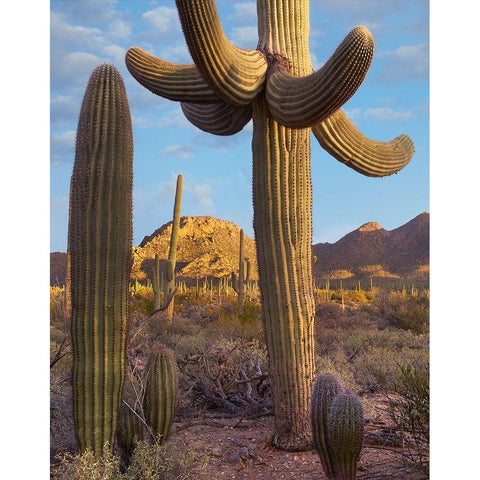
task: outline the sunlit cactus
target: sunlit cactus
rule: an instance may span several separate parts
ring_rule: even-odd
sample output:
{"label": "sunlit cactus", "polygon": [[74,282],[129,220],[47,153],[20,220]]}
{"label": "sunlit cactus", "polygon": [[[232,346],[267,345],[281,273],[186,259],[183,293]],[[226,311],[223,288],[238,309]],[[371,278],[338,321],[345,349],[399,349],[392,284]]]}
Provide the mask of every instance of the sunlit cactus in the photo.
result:
{"label": "sunlit cactus", "polygon": [[152,271],[152,279],[153,301],[153,311],[159,310],[161,306],[161,274],[159,262],[159,258],[158,254],[155,254],[153,270]]}
{"label": "sunlit cactus", "polygon": [[175,412],[177,385],[176,381],[177,365],[173,353],[166,348],[162,347],[153,355],[147,367],[144,406],[145,420],[156,436],[158,441],[162,443],[166,440],[170,431],[173,421]]}
{"label": "sunlit cactus", "polygon": [[355,480],[356,476],[357,464],[361,451],[363,443],[363,437],[364,423],[362,402],[356,394],[348,392],[341,392],[332,402],[329,410],[328,419],[328,441],[333,469],[335,473],[334,480]]}
{"label": "sunlit cactus", "polygon": [[239,312],[243,312],[243,308],[245,300],[246,290],[246,286],[248,285],[250,278],[250,263],[249,259],[244,257],[244,232],[241,228],[240,233],[239,260],[239,272],[238,279],[234,272],[232,272],[232,286],[234,290],[237,294],[237,304]]}
{"label": "sunlit cactus", "polygon": [[313,336],[314,306],[311,251],[312,235],[312,197],[310,171],[310,139],[312,130],[322,147],[339,161],[365,175],[382,176],[396,173],[410,161],[414,151],[413,142],[405,135],[384,143],[371,140],[360,134],[340,109],[363,82],[373,57],[374,39],[366,27],[360,26],[352,30],[320,70],[313,72],[309,48],[309,2],[305,0],[257,0],[259,42],[256,49],[241,49],[230,43],[221,26],[214,0],[176,0],[183,32],[195,65],[176,65],[158,58],[137,47],[127,50],[126,61],[128,70],[143,85],[155,94],[180,102],[187,118],[200,129],[218,135],[230,135],[239,131],[253,118],[253,186],[254,224],[262,301],[262,312],[274,397],[275,421],[274,444],[289,451],[309,448],[311,443],[309,410],[314,372],[314,343]]}
{"label": "sunlit cactus", "polygon": [[183,186],[183,175],[178,175],[177,180],[174,206],[173,213],[172,229],[171,233],[169,251],[168,257],[165,268],[165,276],[164,299],[166,310],[165,316],[168,322],[172,320],[174,309],[174,298],[176,290],[175,283],[175,273],[178,238],[178,234],[180,222],[180,216],[182,196]]}
{"label": "sunlit cactus", "polygon": [[72,177],[70,199],[69,238],[73,358],[73,388],[75,429],[81,450],[91,449],[97,457],[112,448],[122,396],[128,311],[129,279],[132,256],[132,211],[133,147],[131,118],[123,81],[116,68],[108,64],[102,64],[93,71],[89,80],[81,108],[77,131],[75,160]]}
{"label": "sunlit cactus", "polygon": [[356,394],[344,390],[339,380],[333,374],[327,373],[318,376],[314,384],[312,397],[311,412],[312,429],[314,444],[318,452],[324,472],[328,480],[354,480],[358,461],[362,447],[364,422],[362,402]]}
{"label": "sunlit cactus", "polygon": [[331,480],[335,478],[334,473],[334,468],[332,460],[332,454],[330,446],[328,442],[328,418],[330,406],[337,395],[343,391],[340,381],[332,374],[327,373],[319,375],[315,381],[313,389],[311,411],[312,429],[314,444],[318,452],[325,473],[328,479]]}

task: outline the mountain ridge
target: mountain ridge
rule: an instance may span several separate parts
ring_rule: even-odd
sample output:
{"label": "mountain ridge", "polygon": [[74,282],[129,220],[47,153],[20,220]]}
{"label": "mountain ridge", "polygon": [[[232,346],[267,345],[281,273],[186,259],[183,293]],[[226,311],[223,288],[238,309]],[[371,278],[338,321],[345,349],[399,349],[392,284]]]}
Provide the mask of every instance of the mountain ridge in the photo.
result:
{"label": "mountain ridge", "polygon": [[[314,276],[318,278],[335,271],[346,270],[358,276],[366,267],[375,267],[379,275],[418,276],[428,276],[429,254],[429,212],[422,212],[405,224],[391,230],[386,230],[376,221],[367,222],[333,243],[319,243],[312,245],[312,254],[316,256],[317,260],[313,267]],[[192,278],[210,276],[220,277],[229,275],[238,270],[240,227],[234,223],[209,216],[183,216],[180,220],[176,275],[180,278]],[[131,277],[143,281],[150,277],[155,254],[158,252],[162,266],[167,260],[172,222],[170,221],[158,228],[151,234],[144,237],[138,246],[132,247],[134,260]],[[61,252],[51,252],[51,256],[50,285],[61,285],[65,282],[66,254]],[[255,240],[245,235],[245,256],[250,259],[252,267],[252,278],[257,278],[257,270]]]}

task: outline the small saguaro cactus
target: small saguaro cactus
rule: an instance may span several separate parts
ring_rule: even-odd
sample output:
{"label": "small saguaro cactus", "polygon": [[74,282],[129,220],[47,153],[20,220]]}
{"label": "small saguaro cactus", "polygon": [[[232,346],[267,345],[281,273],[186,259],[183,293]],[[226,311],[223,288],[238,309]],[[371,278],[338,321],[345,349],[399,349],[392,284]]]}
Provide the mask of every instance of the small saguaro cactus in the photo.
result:
{"label": "small saguaro cactus", "polygon": [[117,432],[117,438],[121,447],[127,456],[130,456],[134,449],[136,442],[143,440],[145,437],[145,427],[141,419],[140,414],[131,410],[132,409],[123,403],[120,410]]}
{"label": "small saguaro cactus", "polygon": [[328,415],[328,443],[330,447],[331,458],[335,475],[334,480],[354,480],[356,476],[357,463],[362,449],[363,441],[364,420],[362,403],[360,399],[356,394],[347,391],[339,393],[334,399],[331,404]]}
{"label": "small saguaro cactus", "polygon": [[239,263],[239,274],[238,278],[233,271],[231,276],[232,282],[232,286],[234,290],[237,294],[237,304],[239,312],[242,312],[245,300],[246,285],[248,285],[250,278],[250,263],[249,259],[244,257],[244,232],[242,228],[240,231]]}
{"label": "small saguaro cactus", "polygon": [[253,118],[253,187],[254,225],[262,302],[262,316],[270,365],[275,417],[274,445],[289,450],[309,449],[311,440],[309,412],[315,361],[313,330],[315,311],[312,276],[311,248],[312,242],[312,196],[310,166],[310,141],[312,133],[327,152],[345,165],[367,176],[380,177],[396,173],[410,161],[415,150],[409,136],[402,135],[389,142],[372,141],[358,131],[341,108],[354,94],[365,78],[373,57],[374,41],[371,32],[364,26],[355,27],[318,71],[313,71],[309,47],[309,2],[305,0],[257,0],[258,26],[257,49],[243,49],[231,44],[222,28],[214,0],[175,0],[183,31],[194,65],[177,65],[158,58],[137,47],[130,48],[126,55],[126,65],[133,77],[153,93],[180,102],[186,118],[203,131],[218,135],[234,135]]}
{"label": "small saguaro cactus", "polygon": [[357,395],[343,389],[340,382],[334,375],[327,373],[318,376],[313,387],[311,410],[311,416],[313,437],[326,477],[330,480],[355,480],[356,468],[363,442],[363,427],[364,423],[362,403]]}
{"label": "small saguaro cactus", "polygon": [[182,197],[183,183],[183,175],[178,175],[177,179],[175,199],[173,214],[173,219],[168,258],[165,269],[165,289],[164,302],[167,304],[165,316],[168,321],[172,320],[174,309],[174,297],[176,289],[175,284],[175,273],[178,238],[178,234],[180,222],[180,214]]}
{"label": "small saguaro cactus", "polygon": [[68,234],[70,259],[73,361],[73,390],[75,430],[81,450],[91,449],[96,457],[105,453],[105,448],[112,450],[121,401],[124,378],[125,348],[128,313],[129,281],[132,257],[132,204],[133,158],[132,124],[123,80],[115,67],[108,64],[102,64],[93,71],[89,80],[81,108],[77,130],[75,159],[71,182],[69,228]]}
{"label": "small saguaro cactus", "polygon": [[314,384],[312,396],[311,413],[312,429],[314,444],[317,449],[325,474],[329,480],[334,479],[334,471],[332,461],[332,456],[328,440],[328,416],[330,407],[334,399],[343,389],[339,380],[333,374],[327,373],[318,376]]}
{"label": "small saguaro cactus", "polygon": [[153,311],[158,311],[161,306],[161,295],[160,274],[161,274],[159,262],[159,258],[158,254],[155,254],[154,264],[152,272],[152,278],[153,300]]}
{"label": "small saguaro cactus", "polygon": [[167,438],[173,422],[175,412],[177,384],[176,379],[177,365],[172,351],[162,346],[152,357],[147,367],[145,386],[144,407],[145,419],[160,443],[163,443]]}

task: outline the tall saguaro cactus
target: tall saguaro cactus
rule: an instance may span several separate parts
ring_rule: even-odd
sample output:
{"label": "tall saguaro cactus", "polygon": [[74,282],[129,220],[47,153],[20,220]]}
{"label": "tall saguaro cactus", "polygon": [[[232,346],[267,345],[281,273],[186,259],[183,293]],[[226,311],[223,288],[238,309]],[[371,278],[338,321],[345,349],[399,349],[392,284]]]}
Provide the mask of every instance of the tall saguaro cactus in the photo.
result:
{"label": "tall saguaro cactus", "polygon": [[69,230],[69,248],[71,271],[74,418],[77,435],[81,450],[89,448],[97,455],[104,453],[105,444],[112,448],[121,400],[124,375],[124,361],[127,321],[129,275],[131,270],[133,148],[131,118],[123,80],[114,66],[102,63],[91,75],[82,104],[77,131],[75,160],[71,184]]}
{"label": "tall saguaro cactus", "polygon": [[340,109],[362,83],[372,60],[374,45],[373,38],[367,27],[361,26],[351,31],[320,70],[313,72],[309,49],[309,2],[305,0],[257,0],[259,42],[255,50],[240,49],[229,42],[221,26],[214,0],[175,0],[183,31],[195,65],[176,65],[153,56],[138,47],[129,49],[126,56],[127,68],[136,79],[153,93],[182,103],[182,109],[187,118],[200,129],[218,135],[231,135],[239,131],[253,118],[253,186],[254,224],[262,301],[262,313],[275,401],[275,422],[274,443],[281,448],[295,450],[308,448],[311,441],[309,408],[314,370],[314,350],[313,333],[314,305],[311,262],[312,228],[310,162],[310,131],[314,134],[323,148],[341,162],[365,175],[383,176],[395,173],[409,162],[414,152],[413,142],[405,134],[389,142],[377,142],[362,136]]}

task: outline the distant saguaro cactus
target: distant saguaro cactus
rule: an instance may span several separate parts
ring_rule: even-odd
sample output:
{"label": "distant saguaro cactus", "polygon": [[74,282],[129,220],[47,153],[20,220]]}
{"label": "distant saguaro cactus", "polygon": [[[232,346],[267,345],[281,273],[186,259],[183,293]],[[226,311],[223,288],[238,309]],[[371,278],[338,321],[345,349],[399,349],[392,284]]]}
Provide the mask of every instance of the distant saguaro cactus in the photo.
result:
{"label": "distant saguaro cactus", "polygon": [[149,426],[162,444],[167,438],[173,422],[175,411],[177,385],[176,380],[176,374],[177,368],[175,359],[171,351],[163,347],[153,355],[147,367],[146,382],[144,404],[145,420]]}
{"label": "distant saguaro cactus", "polygon": [[173,316],[174,308],[174,297],[176,292],[175,279],[175,273],[178,238],[178,234],[180,222],[180,214],[182,197],[183,183],[183,177],[180,173],[177,178],[175,198],[173,213],[172,229],[171,233],[168,257],[165,267],[164,305],[166,312],[165,315],[167,321],[171,321]]}
{"label": "distant saguaro cactus", "polygon": [[262,301],[262,313],[274,395],[275,421],[274,444],[289,451],[309,448],[311,440],[309,408],[314,370],[314,343],[313,338],[314,304],[311,255],[312,229],[310,161],[310,132],[314,133],[321,146],[339,161],[365,175],[382,176],[396,173],[410,161],[414,151],[413,142],[405,134],[389,142],[373,141],[363,136],[340,109],[363,82],[371,62],[374,49],[373,37],[366,27],[360,26],[351,31],[320,70],[313,72],[309,49],[309,2],[305,0],[257,0],[259,42],[255,50],[240,49],[229,42],[221,26],[214,0],[176,0],[183,32],[195,65],[177,65],[157,58],[137,47],[129,49],[126,56],[127,68],[136,79],[153,93],[182,103],[182,109],[187,118],[200,129],[218,135],[231,135],[239,131],[253,118],[253,188],[254,224]]}
{"label": "distant saguaro cactus", "polygon": [[128,311],[129,279],[132,257],[132,206],[133,152],[132,127],[127,97],[122,78],[114,66],[103,64],[94,69],[88,82],[79,117],[76,141],[76,152],[71,184],[69,230],[69,247],[71,271],[74,418],[76,432],[81,450],[91,449],[96,456],[103,454],[106,444],[112,449],[121,400],[124,376],[125,348]]}
{"label": "distant saguaro cactus", "polygon": [[234,272],[232,272],[232,286],[234,290],[237,294],[237,304],[239,312],[243,312],[243,308],[245,300],[246,284],[247,286],[250,279],[250,263],[249,259],[246,259],[244,255],[244,232],[241,228],[240,233],[239,260],[239,274],[238,279]]}

